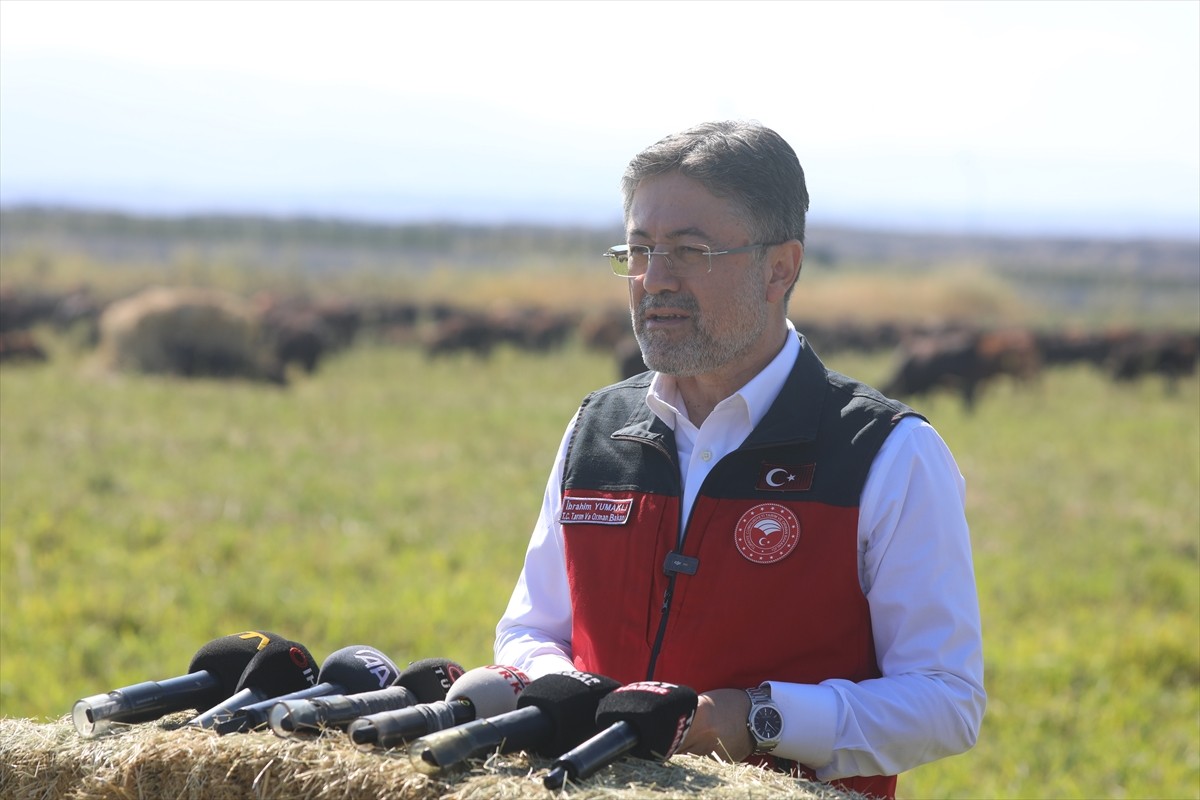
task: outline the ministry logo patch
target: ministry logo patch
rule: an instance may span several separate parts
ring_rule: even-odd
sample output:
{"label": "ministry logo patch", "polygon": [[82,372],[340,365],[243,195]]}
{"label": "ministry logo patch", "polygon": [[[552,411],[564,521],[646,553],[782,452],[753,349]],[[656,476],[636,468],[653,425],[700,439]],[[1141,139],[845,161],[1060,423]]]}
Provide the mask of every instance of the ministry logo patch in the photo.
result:
{"label": "ministry logo patch", "polygon": [[799,545],[800,527],[797,516],[787,507],[773,503],[763,503],[753,507],[743,514],[736,526],[734,534],[735,545],[740,553],[749,561],[760,564],[768,564],[777,562],[788,556]]}

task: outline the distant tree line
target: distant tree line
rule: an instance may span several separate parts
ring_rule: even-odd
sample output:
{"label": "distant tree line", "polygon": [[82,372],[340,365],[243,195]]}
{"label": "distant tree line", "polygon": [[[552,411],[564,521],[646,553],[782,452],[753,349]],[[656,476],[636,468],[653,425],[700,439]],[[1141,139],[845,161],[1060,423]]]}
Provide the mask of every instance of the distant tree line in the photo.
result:
{"label": "distant tree line", "polygon": [[[625,237],[620,225],[592,227],[515,224],[485,225],[443,222],[387,223],[313,216],[280,217],[230,214],[150,215],[42,206],[0,207],[0,255],[31,247],[70,244],[81,252],[117,256],[131,252],[162,253],[179,246],[204,250],[241,248],[260,253],[303,253],[317,266],[336,254],[342,258],[451,258],[464,263],[499,263],[536,254],[555,259],[577,259],[597,256]],[[1037,237],[929,233],[809,226],[806,244],[808,263],[833,268],[847,264],[923,269],[941,264],[978,263],[1010,272],[1069,272],[1081,276],[1089,272],[1175,279],[1200,285],[1200,239]]]}
{"label": "distant tree line", "polygon": [[239,247],[257,252],[277,250],[373,254],[383,257],[399,254],[407,257],[432,256],[503,263],[509,255],[537,253],[548,257],[579,257],[581,253],[598,256],[624,236],[619,227],[608,229],[518,225],[474,225],[451,223],[408,223],[388,224],[320,217],[278,217],[226,215],[149,216],[101,211],[23,206],[0,209],[0,254],[15,252],[25,247],[70,245],[87,253],[140,252],[152,253],[167,248],[227,249]]}

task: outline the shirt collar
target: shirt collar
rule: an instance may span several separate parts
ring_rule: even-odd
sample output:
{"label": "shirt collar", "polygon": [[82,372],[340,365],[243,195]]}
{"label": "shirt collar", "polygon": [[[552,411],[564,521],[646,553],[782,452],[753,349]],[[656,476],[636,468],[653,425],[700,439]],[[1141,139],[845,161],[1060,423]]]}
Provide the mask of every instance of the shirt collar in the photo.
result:
{"label": "shirt collar", "polygon": [[[744,407],[751,429],[757,426],[762,420],[782,389],[800,353],[801,342],[791,321],[786,319],[788,333],[783,347],[769,364],[736,392],[718,404],[718,408],[733,402],[740,402]],[[673,430],[677,429],[678,417],[682,415],[682,403],[674,376],[656,372],[651,380],[646,399],[647,405],[661,420]]]}

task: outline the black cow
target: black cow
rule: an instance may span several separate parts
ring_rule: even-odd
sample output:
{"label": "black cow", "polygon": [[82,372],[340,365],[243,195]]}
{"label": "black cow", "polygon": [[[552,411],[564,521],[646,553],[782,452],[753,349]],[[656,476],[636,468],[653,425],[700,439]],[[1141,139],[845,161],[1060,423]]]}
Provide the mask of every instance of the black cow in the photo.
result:
{"label": "black cow", "polygon": [[1032,380],[1039,372],[1041,363],[1037,343],[1032,333],[1020,330],[983,331],[955,330],[906,340],[898,349],[894,372],[881,388],[884,394],[902,399],[942,388],[958,390],[968,411],[973,410],[979,390],[983,383],[998,375],[1009,375],[1020,380]]}
{"label": "black cow", "polygon": [[505,336],[504,331],[498,328],[484,315],[466,311],[461,311],[436,323],[423,342],[426,358],[433,358],[464,351],[483,358],[490,356],[492,350]]}
{"label": "black cow", "polygon": [[47,352],[28,330],[11,330],[0,332],[0,361],[24,363],[37,362],[45,362],[48,358]]}
{"label": "black cow", "polygon": [[1175,393],[1179,379],[1194,372],[1200,352],[1200,334],[1160,332],[1142,334],[1129,337],[1112,350],[1106,362],[1110,374],[1114,380],[1121,382],[1133,381],[1147,375],[1158,374],[1164,377],[1168,393]]}

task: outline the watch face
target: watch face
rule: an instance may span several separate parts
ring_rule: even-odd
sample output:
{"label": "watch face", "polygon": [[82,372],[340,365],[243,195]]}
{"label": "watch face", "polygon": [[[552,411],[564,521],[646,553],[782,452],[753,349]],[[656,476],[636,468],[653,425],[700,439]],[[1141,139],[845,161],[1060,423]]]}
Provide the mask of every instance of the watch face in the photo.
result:
{"label": "watch face", "polygon": [[753,719],[753,728],[756,735],[760,740],[773,740],[779,737],[782,729],[782,719],[778,709],[769,706],[757,709]]}

